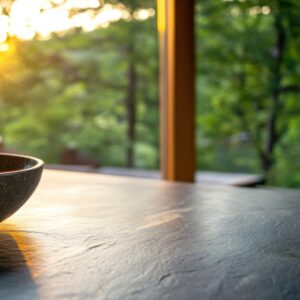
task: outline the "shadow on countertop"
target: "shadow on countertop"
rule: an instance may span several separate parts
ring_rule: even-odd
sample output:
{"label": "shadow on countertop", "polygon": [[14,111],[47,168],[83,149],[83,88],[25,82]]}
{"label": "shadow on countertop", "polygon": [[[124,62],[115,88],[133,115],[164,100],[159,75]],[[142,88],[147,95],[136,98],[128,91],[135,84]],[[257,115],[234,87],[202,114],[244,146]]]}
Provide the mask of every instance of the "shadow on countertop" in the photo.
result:
{"label": "shadow on countertop", "polygon": [[[25,300],[30,299],[34,300],[39,299],[38,290],[32,275],[32,271],[30,267],[33,252],[34,248],[31,239],[23,232],[14,227],[1,224],[0,227],[0,299],[10,299],[8,300],[20,299]],[[26,253],[29,248],[28,254]]]}

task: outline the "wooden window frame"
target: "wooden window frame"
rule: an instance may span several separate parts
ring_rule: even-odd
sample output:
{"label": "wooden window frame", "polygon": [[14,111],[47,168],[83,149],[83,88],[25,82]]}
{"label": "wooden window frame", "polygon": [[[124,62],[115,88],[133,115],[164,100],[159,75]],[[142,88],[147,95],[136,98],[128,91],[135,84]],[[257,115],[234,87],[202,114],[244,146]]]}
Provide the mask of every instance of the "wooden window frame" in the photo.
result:
{"label": "wooden window frame", "polygon": [[163,179],[173,181],[193,182],[196,168],[195,163],[196,159],[195,152],[195,90],[194,86],[195,76],[194,35],[194,0],[158,0],[158,26],[160,49],[160,121],[161,143],[161,167]]}

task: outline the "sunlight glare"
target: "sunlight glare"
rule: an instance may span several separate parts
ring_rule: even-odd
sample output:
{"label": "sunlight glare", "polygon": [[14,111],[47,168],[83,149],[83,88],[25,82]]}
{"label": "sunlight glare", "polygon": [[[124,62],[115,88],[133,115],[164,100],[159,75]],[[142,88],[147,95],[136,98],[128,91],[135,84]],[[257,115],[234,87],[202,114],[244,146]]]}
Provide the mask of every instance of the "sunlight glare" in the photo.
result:
{"label": "sunlight glare", "polygon": [[34,38],[35,34],[35,32],[31,27],[27,26],[25,27],[21,27],[17,28],[16,34],[20,39],[25,40],[30,40]]}
{"label": "sunlight glare", "polygon": [[3,43],[1,44],[0,45],[0,52],[7,52],[9,49],[9,45],[7,43]]}
{"label": "sunlight glare", "polygon": [[[15,36],[22,40],[29,40],[37,37],[42,39],[46,39],[50,38],[52,33],[62,33],[74,28],[81,28],[85,31],[91,31],[101,27],[107,27],[112,23],[121,20],[145,20],[155,15],[155,10],[151,9],[138,9],[131,15],[125,5],[119,4],[103,4],[103,1],[97,0],[50,0],[15,0],[11,6],[10,15],[8,16],[2,14],[2,7],[0,4],[0,43],[4,43],[9,36]],[[82,12],[76,11],[81,9],[86,10]],[[2,46],[2,50],[7,46]]]}
{"label": "sunlight glare", "polygon": [[21,39],[31,39],[34,37],[35,33],[31,26],[31,20],[39,14],[39,6],[35,5],[34,1],[30,2],[23,0],[18,0],[13,3],[10,13],[10,20],[9,31],[8,29],[9,34],[13,36],[17,36]]}
{"label": "sunlight glare", "polygon": [[100,26],[105,26],[112,22],[118,21],[123,18],[123,14],[124,12],[123,10],[119,8],[115,8],[111,5],[108,4],[103,7],[103,8],[97,15],[94,20],[94,23],[95,27]]}
{"label": "sunlight glare", "polygon": [[141,9],[137,10],[134,14],[134,18],[138,20],[145,20],[149,18],[154,16],[155,14],[155,10],[153,9]]}
{"label": "sunlight glare", "polygon": [[7,37],[7,33],[6,32],[1,30],[0,33],[0,43],[2,43],[6,41]]}
{"label": "sunlight glare", "polygon": [[79,8],[77,9],[93,8],[91,9],[96,8],[100,6],[100,2],[97,0],[84,0],[86,1],[78,0],[69,0],[65,3],[64,7],[68,9]]}
{"label": "sunlight glare", "polygon": [[5,30],[7,32],[9,28],[9,24],[10,22],[9,17],[4,15],[0,15],[0,29],[4,31]]}
{"label": "sunlight glare", "polygon": [[44,38],[46,38],[50,36],[52,32],[60,32],[68,30],[71,28],[70,23],[70,21],[68,11],[62,8],[55,8],[44,11],[35,18],[32,21],[32,25],[36,32],[42,36]]}
{"label": "sunlight glare", "polygon": [[89,12],[85,12],[73,16],[70,21],[71,23],[71,27],[82,27],[84,31],[91,31],[95,29],[92,19],[93,18],[91,13]]}
{"label": "sunlight glare", "polygon": [[63,3],[65,1],[63,0],[52,0],[52,4],[53,2],[54,4],[59,5]]}

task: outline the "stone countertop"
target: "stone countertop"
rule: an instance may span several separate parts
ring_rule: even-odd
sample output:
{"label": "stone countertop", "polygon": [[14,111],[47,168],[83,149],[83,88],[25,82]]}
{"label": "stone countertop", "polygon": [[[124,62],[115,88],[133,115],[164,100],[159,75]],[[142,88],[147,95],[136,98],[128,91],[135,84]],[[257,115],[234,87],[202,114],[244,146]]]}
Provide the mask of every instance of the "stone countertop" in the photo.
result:
{"label": "stone countertop", "polygon": [[41,183],[34,195],[19,211],[0,225],[0,299],[68,299],[220,299],[300,299],[300,191],[274,191],[191,184],[168,183],[163,181],[45,170]]}

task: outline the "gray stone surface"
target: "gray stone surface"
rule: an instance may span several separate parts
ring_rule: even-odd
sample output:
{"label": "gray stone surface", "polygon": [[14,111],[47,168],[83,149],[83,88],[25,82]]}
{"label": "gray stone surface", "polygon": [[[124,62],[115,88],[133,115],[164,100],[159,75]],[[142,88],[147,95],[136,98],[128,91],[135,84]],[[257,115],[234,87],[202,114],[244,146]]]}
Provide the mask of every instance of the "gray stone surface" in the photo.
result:
{"label": "gray stone surface", "polygon": [[54,171],[45,171],[42,181],[33,197],[14,215],[2,224],[0,230],[0,299],[210,299],[300,299],[300,193],[296,191],[273,191],[181,184],[173,184],[155,180],[131,179],[110,176]]}

